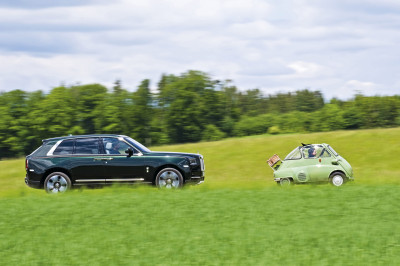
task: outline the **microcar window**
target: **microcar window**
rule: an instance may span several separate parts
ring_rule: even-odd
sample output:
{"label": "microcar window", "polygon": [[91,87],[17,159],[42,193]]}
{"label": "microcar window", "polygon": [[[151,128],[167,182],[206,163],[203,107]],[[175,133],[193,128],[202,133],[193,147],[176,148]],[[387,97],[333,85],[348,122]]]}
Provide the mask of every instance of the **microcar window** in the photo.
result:
{"label": "microcar window", "polygon": [[329,152],[321,145],[308,145],[303,147],[302,146],[302,151],[304,158],[309,159],[315,158],[319,158],[330,157],[331,156]]}
{"label": "microcar window", "polygon": [[299,149],[298,147],[296,148],[286,156],[285,160],[290,160],[301,159],[301,154]]}
{"label": "microcar window", "polygon": [[[129,148],[133,148],[125,142],[120,140],[116,138],[103,138],[103,143],[105,152],[108,154],[124,154],[125,156],[125,151]],[[134,148],[134,153],[138,153],[137,152]]]}
{"label": "microcar window", "polygon": [[321,151],[321,153],[317,156],[321,158],[331,157],[331,155],[327,149],[325,148],[324,147]]}
{"label": "microcar window", "polygon": [[328,145],[329,148],[335,156],[338,156],[338,154],[332,147]]}

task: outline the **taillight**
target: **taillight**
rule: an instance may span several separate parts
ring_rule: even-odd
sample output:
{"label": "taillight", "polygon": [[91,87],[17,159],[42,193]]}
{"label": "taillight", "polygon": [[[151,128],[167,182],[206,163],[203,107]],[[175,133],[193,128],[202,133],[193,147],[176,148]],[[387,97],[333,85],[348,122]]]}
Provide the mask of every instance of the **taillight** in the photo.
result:
{"label": "taillight", "polygon": [[28,170],[28,159],[26,159],[25,162],[26,170]]}

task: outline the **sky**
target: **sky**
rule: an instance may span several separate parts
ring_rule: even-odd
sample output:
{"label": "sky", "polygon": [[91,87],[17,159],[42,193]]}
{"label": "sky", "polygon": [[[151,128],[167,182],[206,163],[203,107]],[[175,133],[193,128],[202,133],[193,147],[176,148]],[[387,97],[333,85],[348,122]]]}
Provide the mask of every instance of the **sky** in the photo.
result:
{"label": "sky", "polygon": [[0,5],[0,92],[19,89],[27,91],[41,90],[47,92],[56,86],[67,85],[98,83],[111,88],[116,80],[121,80],[122,86],[130,91],[136,90],[142,80],[150,78],[152,90],[156,88],[162,74],[179,75],[189,70],[203,71],[216,80],[230,80],[239,90],[260,89],[265,95],[305,89],[321,91],[327,101],[332,98],[349,99],[357,93],[368,95],[400,95],[400,0],[394,0],[228,0],[148,0],[144,1],[126,0],[107,1],[103,0],[1,0]]}

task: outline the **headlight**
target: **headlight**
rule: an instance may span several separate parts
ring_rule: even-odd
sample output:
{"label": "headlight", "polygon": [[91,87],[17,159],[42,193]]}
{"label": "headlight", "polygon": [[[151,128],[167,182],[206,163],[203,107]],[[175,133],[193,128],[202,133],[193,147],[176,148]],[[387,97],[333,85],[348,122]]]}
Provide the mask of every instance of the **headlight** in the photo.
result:
{"label": "headlight", "polygon": [[189,158],[190,165],[197,165],[197,162],[195,158]]}

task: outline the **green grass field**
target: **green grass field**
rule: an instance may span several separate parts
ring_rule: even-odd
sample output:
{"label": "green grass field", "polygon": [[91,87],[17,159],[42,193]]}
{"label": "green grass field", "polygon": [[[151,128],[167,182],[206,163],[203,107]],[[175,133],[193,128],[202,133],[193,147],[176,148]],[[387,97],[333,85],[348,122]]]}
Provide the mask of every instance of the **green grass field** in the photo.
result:
{"label": "green grass field", "polygon": [[[0,161],[0,265],[216,265],[400,265],[400,168],[398,156],[400,149],[400,128],[272,136],[268,135],[229,139],[223,141],[159,147],[151,148],[155,150],[198,152],[204,155],[206,164],[206,181],[202,186],[189,187],[179,191],[160,191],[151,187],[118,187],[75,190],[62,195],[47,195],[44,191],[27,188],[24,183],[24,159]],[[282,189],[274,184],[271,171],[265,160],[276,152],[283,157],[301,142],[310,143],[329,143],[353,165],[356,181],[339,188],[326,185],[305,185]]]}

